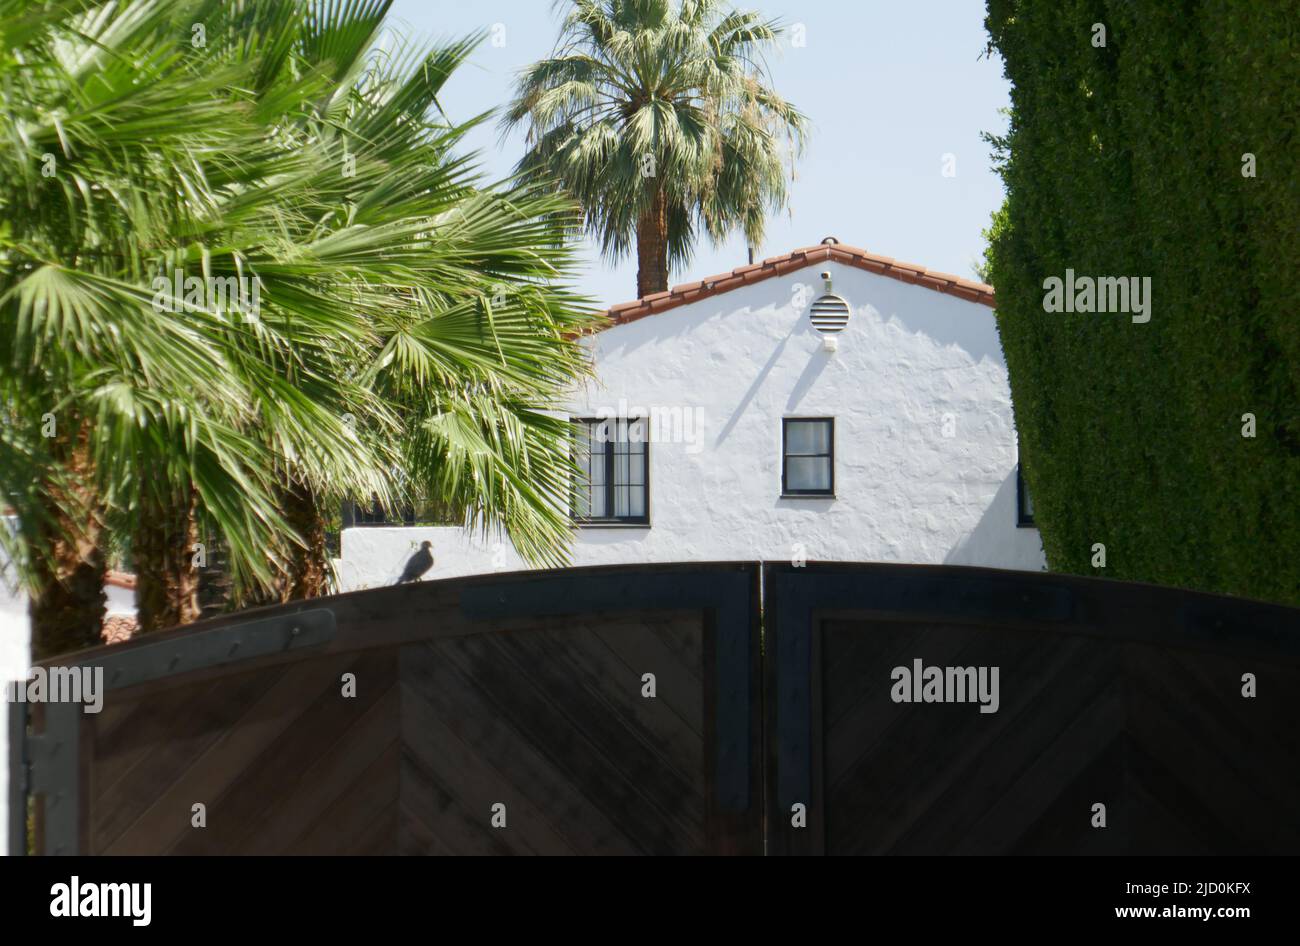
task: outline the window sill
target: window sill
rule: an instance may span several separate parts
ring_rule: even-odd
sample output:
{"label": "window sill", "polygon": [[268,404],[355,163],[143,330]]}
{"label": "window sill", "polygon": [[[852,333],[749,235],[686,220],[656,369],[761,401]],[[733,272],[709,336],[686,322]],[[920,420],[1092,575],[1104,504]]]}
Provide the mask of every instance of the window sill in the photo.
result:
{"label": "window sill", "polygon": [[785,499],[808,500],[833,500],[837,498],[834,493],[788,493],[782,492],[778,498]]}
{"label": "window sill", "polygon": [[648,522],[617,522],[595,521],[576,521],[573,523],[576,528],[583,529],[649,529],[652,525]]}

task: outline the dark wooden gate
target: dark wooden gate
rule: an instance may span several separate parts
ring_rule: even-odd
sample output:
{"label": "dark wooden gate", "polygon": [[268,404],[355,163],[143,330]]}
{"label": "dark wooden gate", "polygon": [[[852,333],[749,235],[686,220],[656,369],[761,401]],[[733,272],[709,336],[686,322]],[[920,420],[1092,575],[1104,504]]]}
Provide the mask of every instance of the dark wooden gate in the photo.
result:
{"label": "dark wooden gate", "polygon": [[[1033,573],[923,566],[741,563],[629,566],[511,574],[398,586],[216,620],[55,661],[103,667],[108,691],[102,713],[87,716],[73,703],[13,705],[12,840],[21,852],[27,794],[34,802],[36,848],[45,853],[761,853],[1300,853],[1300,611],[1155,587]],[[957,701],[900,702],[896,670],[957,669],[937,694]],[[960,683],[979,668],[998,670],[997,711],[984,713]]]}
{"label": "dark wooden gate", "polygon": [[[996,570],[915,566],[810,564],[766,566],[764,582],[768,640],[769,834],[772,853],[882,854],[1300,853],[1300,611],[1145,585]],[[924,667],[1000,668],[997,712],[982,713],[975,702],[895,702],[895,668],[913,669],[918,658]],[[1254,674],[1256,696],[1243,697],[1243,675]],[[796,828],[792,809],[806,807],[807,827]],[[1104,805],[1105,827],[1097,825],[1097,804]]]}
{"label": "dark wooden gate", "polygon": [[79,663],[103,666],[109,691],[99,715],[68,704],[36,705],[26,763],[38,814],[38,848],[49,853],[135,854],[302,853],[756,853],[761,851],[758,576],[755,564],[574,569],[408,585],[253,614],[253,620],[214,622],[78,655]]}

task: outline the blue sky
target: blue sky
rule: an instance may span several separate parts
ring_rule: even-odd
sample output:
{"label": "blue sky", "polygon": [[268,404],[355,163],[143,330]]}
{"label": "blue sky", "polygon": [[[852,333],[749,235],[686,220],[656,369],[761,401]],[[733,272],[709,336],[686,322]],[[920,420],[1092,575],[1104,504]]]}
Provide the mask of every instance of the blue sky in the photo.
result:
{"label": "blue sky", "polygon": [[[990,168],[989,149],[979,133],[1005,130],[1009,90],[999,58],[985,59],[984,4],[978,0],[741,0],[736,5],[803,26],[804,46],[796,47],[789,32],[769,62],[775,88],[810,118],[813,132],[790,189],[790,213],[770,219],[765,244],[756,251],[756,260],[815,243],[828,235],[875,252],[969,278],[984,246],[981,233],[1004,195],[1001,182]],[[407,36],[442,40],[496,27],[503,46],[484,42],[445,88],[444,105],[454,120],[501,106],[510,96],[518,70],[553,51],[561,15],[545,0],[396,0],[390,19]],[[589,247],[579,288],[605,306],[635,298],[635,260],[610,267]],[[523,151],[522,133],[500,141],[496,121],[474,131],[468,146],[481,152],[482,168],[494,180],[508,175]],[[689,267],[671,276],[672,285],[729,270],[748,261],[744,241],[737,235],[718,248],[702,240]],[[955,177],[941,174],[946,153],[955,156]]]}

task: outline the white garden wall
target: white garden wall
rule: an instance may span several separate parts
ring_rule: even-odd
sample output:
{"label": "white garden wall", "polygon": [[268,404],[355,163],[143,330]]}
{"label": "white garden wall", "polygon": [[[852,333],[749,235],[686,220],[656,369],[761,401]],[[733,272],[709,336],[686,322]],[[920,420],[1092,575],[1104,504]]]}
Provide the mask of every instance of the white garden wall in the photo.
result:
{"label": "white garden wall", "polygon": [[[1008,379],[991,308],[839,263],[821,263],[603,331],[591,338],[598,380],[572,398],[570,416],[662,414],[674,419],[650,446],[650,525],[576,529],[572,558],[575,565],[679,561],[793,559],[978,565],[1037,570],[1045,567],[1038,531],[1016,527],[1015,477],[1016,453]],[[390,584],[424,538],[433,540],[436,564],[426,579],[521,567],[513,548],[454,529],[361,528],[344,530],[340,571],[345,589]],[[781,422],[783,416],[835,417],[835,498],[781,498]],[[806,313],[810,302],[823,292],[822,270],[832,272],[835,293],[846,299],[854,312],[834,354],[826,352]]]}

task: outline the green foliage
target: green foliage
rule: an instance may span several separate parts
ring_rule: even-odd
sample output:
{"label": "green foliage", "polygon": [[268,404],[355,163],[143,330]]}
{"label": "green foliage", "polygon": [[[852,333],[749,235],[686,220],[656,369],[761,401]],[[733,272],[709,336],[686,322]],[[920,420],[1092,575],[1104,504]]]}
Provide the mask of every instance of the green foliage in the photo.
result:
{"label": "green foliage", "polygon": [[[999,155],[1008,197],[991,230],[987,272],[997,292],[999,329],[1007,358],[1024,467],[1050,566],[1055,570],[1145,581],[1300,604],[1300,186],[1296,155],[1300,154],[1300,20],[1294,4],[1203,0],[989,0],[986,24],[1012,83],[1012,123]],[[1151,321],[1136,325],[1124,314],[1045,313],[1044,280],[1069,268],[1079,275],[1152,277]],[[1106,545],[1107,569],[1090,566],[1093,543]],[[1243,414],[1257,419],[1257,437],[1243,438]],[[1245,153],[1255,155],[1257,177],[1242,176]],[[1093,46],[1094,23],[1106,25],[1105,48]]]}
{"label": "green foliage", "polygon": [[[380,51],[377,39],[392,0],[298,0],[267,4],[232,0],[80,0],[46,5],[0,0],[0,405],[0,487],[20,526],[0,540],[34,591],[55,532],[93,517],[120,529],[149,526],[151,513],[194,485],[202,524],[225,537],[236,582],[254,590],[274,583],[292,546],[307,542],[284,517],[283,491],[305,486],[326,510],[346,496],[377,496],[387,504],[435,501],[469,523],[503,527],[530,562],[563,562],[571,532],[558,484],[571,469],[568,429],[545,413],[587,366],[578,338],[593,323],[589,307],[568,288],[576,260],[564,237],[577,208],[542,184],[488,185],[457,147],[469,126],[449,124],[437,100],[445,82],[471,51],[473,40],[428,46],[399,41]],[[186,277],[258,280],[261,308],[253,320],[173,292],[171,276],[179,269]],[[40,429],[46,412],[55,416],[63,442],[50,440]],[[54,451],[80,435],[78,465]],[[68,498],[91,493],[90,512]]]}

